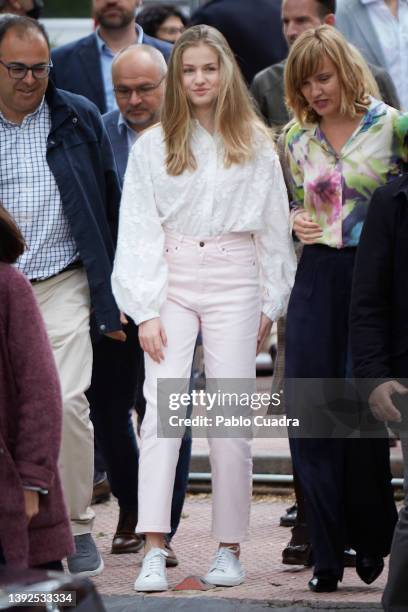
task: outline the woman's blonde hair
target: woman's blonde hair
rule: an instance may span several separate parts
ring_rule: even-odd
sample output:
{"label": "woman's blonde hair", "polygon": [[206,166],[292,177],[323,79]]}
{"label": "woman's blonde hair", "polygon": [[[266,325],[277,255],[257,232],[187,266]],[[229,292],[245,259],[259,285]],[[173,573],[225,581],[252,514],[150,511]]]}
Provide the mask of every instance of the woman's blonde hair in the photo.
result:
{"label": "woman's blonde hair", "polygon": [[196,46],[207,45],[215,51],[218,57],[220,70],[220,90],[215,106],[215,129],[222,137],[225,150],[224,162],[226,167],[245,162],[253,156],[255,147],[253,138],[256,128],[270,137],[269,131],[256,114],[245,83],[228,43],[219,31],[209,26],[197,25],[186,30],[178,40],[173,49],[169,64],[166,88],[161,116],[161,121],[164,133],[167,153],[166,161],[167,171],[170,175],[178,175],[187,169],[196,170],[196,161],[190,147],[190,139],[193,128],[193,120],[192,109],[183,86],[183,73],[182,56],[186,49]]}
{"label": "woman's blonde hair", "polygon": [[337,70],[341,88],[340,113],[353,117],[366,111],[370,103],[370,95],[378,98],[380,96],[378,87],[367,64],[357,49],[348,43],[344,37],[332,26],[324,25],[315,29],[304,32],[295,42],[290,50],[285,69],[285,86],[286,102],[301,125],[319,121],[320,117],[308,104],[301,91],[305,81],[319,70],[325,57],[331,60]]}

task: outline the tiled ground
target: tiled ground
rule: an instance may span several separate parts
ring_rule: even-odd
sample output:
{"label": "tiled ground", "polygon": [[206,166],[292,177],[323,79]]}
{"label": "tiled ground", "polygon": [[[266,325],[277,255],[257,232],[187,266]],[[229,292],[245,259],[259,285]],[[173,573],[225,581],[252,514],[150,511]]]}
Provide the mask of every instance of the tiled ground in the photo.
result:
{"label": "tiled ground", "polygon": [[[280,563],[280,554],[289,537],[289,530],[278,526],[279,517],[290,500],[274,497],[254,499],[252,511],[250,539],[242,545],[242,559],[247,571],[247,578],[245,584],[232,588],[217,588],[200,594],[201,597],[222,597],[258,601],[304,603],[317,599],[322,603],[357,604],[378,605],[385,582],[386,572],[372,585],[368,587],[359,580],[353,569],[346,569],[344,579],[337,593],[316,595],[309,592],[306,586],[311,574],[311,569],[285,566]],[[174,546],[180,561],[180,567],[168,570],[171,587],[175,585],[188,575],[193,574],[200,575],[205,573],[216,545],[209,537],[211,495],[188,496],[183,517],[179,530],[174,539]],[[109,555],[110,544],[117,517],[117,509],[115,501],[96,507],[97,517],[94,533],[105,561],[105,572],[94,580],[101,594],[118,595],[133,594],[133,583],[138,571],[142,553],[135,555]],[[154,597],[180,597],[183,593],[168,592]],[[193,593],[185,593],[183,597],[191,597]]]}

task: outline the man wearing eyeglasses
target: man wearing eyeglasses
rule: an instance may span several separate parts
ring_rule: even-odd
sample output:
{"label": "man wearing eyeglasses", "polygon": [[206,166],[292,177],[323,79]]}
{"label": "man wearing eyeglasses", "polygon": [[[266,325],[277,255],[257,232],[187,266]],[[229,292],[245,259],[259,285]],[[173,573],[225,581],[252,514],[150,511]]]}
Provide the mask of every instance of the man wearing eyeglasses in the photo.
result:
{"label": "man wearing eyeglasses", "polygon": [[146,44],[158,49],[168,60],[172,49],[172,45],[144,33],[140,25],[135,22],[136,9],[141,5],[141,0],[92,0],[92,13],[98,25],[95,32],[74,42],[62,46],[54,50],[52,56],[54,66],[52,74],[52,78],[58,87],[83,95],[95,103],[102,114],[117,108],[113,90],[111,70],[113,59],[120,50],[132,44]]}
{"label": "man wearing eyeglasses", "polygon": [[[125,343],[116,343],[105,337],[94,346],[94,360],[91,386],[88,395],[97,441],[106,463],[110,485],[119,505],[119,518],[111,549],[112,554],[136,553],[143,547],[144,539],[135,532],[138,516],[138,451],[131,416],[134,406],[140,423],[145,413],[145,400],[143,396],[144,370],[144,356],[138,340],[138,328],[129,317],[126,329],[127,339]],[[159,121],[159,112],[163,97],[167,70],[165,59],[159,51],[151,46],[132,44],[116,56],[112,66],[112,78],[118,109],[106,114],[103,118],[111,142],[121,182],[123,181],[130,149],[141,133]],[[182,441],[177,469],[172,505],[171,533],[166,546],[168,555],[166,561],[168,566],[175,566],[178,562],[169,541],[179,525],[187,484],[191,450],[191,438]]]}
{"label": "man wearing eyeglasses", "polygon": [[[91,535],[94,514],[90,507],[93,483],[93,432],[85,392],[90,385],[92,366],[92,350],[89,329],[91,303],[100,336],[107,335],[113,340],[123,341],[127,338],[120,323],[120,315],[111,292],[110,281],[114,248],[113,239],[117,225],[120,189],[111,147],[98,110],[86,99],[55,88],[48,78],[51,67],[49,41],[42,25],[30,18],[4,14],[0,19],[0,200],[17,221],[28,247],[16,265],[30,279],[44,318],[59,372],[63,399],[63,430],[59,464],[65,497],[70,515],[76,550],[68,559],[68,569],[72,574],[89,576],[102,572],[103,563]],[[47,493],[39,481],[28,481],[23,483],[34,498]],[[35,366],[33,362],[33,394],[35,394]],[[6,560],[11,551],[3,550]],[[2,523],[0,516],[0,548]],[[24,320],[20,331],[24,335]]]}
{"label": "man wearing eyeglasses", "polygon": [[[123,180],[129,151],[141,132],[159,121],[160,108],[164,94],[164,81],[167,71],[167,66],[163,56],[158,50],[147,45],[131,45],[118,54],[112,65],[112,74],[113,88],[118,109],[104,116],[104,121],[112,144],[120,178]],[[118,141],[122,142],[126,146],[118,148]]]}

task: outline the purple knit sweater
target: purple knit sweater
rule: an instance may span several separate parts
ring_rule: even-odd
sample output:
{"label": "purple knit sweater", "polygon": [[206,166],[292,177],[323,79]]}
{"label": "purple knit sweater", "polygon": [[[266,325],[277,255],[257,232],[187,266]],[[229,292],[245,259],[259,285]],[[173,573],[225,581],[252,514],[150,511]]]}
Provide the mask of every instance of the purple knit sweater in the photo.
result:
{"label": "purple knit sweater", "polygon": [[[0,262],[0,506],[0,542],[8,564],[23,567],[38,565],[63,558],[72,551],[72,540],[58,473],[57,462],[61,437],[61,395],[57,371],[41,315],[29,282],[15,268]],[[40,495],[40,513],[28,524],[25,516],[23,490],[23,484],[41,487],[48,490],[48,495]]]}

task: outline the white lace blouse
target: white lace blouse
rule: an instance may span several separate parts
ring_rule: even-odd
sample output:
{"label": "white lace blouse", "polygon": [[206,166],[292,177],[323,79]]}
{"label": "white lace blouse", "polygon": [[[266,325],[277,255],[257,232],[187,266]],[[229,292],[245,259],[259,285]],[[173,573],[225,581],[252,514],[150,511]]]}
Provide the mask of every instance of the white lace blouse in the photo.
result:
{"label": "white lace blouse", "polygon": [[167,266],[164,256],[164,236],[166,230],[189,236],[210,237],[235,232],[253,232],[260,266],[260,280],[263,296],[263,312],[274,321],[285,312],[296,269],[296,262],[289,225],[289,207],[286,189],[279,161],[272,144],[264,135],[257,136],[256,156],[247,163],[224,168],[222,138],[210,134],[196,122],[191,145],[197,164],[196,171],[186,171],[180,176],[167,175],[165,161],[165,148],[161,126],[154,127],[141,136],[131,150],[126,171],[121,205],[118,242],[112,279],[113,292],[120,309],[132,317],[137,324],[158,316],[166,298],[167,288]]}

